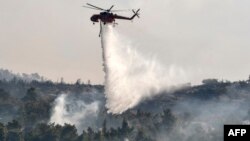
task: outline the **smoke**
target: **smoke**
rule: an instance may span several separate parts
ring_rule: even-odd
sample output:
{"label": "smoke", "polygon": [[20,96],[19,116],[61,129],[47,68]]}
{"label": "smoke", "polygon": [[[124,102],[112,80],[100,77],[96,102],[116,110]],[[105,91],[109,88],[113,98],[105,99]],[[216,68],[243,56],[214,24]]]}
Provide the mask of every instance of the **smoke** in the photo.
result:
{"label": "smoke", "polygon": [[56,123],[54,124],[64,125],[65,123],[73,125],[75,125],[79,133],[81,133],[84,129],[85,131],[88,127],[92,127],[93,129],[98,128],[97,125],[98,113],[99,113],[101,101],[99,101],[97,96],[95,95],[99,95],[98,93],[94,94],[88,93],[84,93],[80,94],[63,94],[57,97],[54,103],[52,114],[50,119],[50,123]]}
{"label": "smoke", "polygon": [[158,136],[158,141],[169,141],[173,140],[180,141],[191,141],[189,140],[196,141],[219,141],[223,140],[223,126],[226,124],[249,124],[250,116],[250,108],[249,102],[250,98],[249,91],[242,91],[238,89],[231,85],[227,90],[227,92],[216,99],[214,98],[205,100],[201,100],[194,97],[190,99],[185,99],[178,101],[176,105],[171,109],[177,119],[177,121],[171,132],[166,133],[166,131],[162,131]]}
{"label": "smoke", "polygon": [[47,79],[45,78],[42,76],[41,76],[37,73],[28,74],[24,73],[13,73],[12,71],[5,69],[0,68],[0,80],[10,81],[14,79],[21,80],[26,81],[24,82],[39,81],[43,81]]}
{"label": "smoke", "polygon": [[116,114],[119,114],[139,104],[142,100],[148,99],[159,93],[163,91],[170,91],[177,87],[181,84],[187,80],[185,72],[180,68],[174,65],[172,65],[166,68],[162,67],[154,58],[146,58],[136,51],[136,50],[129,42],[129,40],[123,37],[117,33],[111,25],[103,25],[102,38],[103,57],[104,63],[104,70],[106,74],[105,79],[105,94],[107,99],[106,104],[107,109],[108,107],[108,112]]}

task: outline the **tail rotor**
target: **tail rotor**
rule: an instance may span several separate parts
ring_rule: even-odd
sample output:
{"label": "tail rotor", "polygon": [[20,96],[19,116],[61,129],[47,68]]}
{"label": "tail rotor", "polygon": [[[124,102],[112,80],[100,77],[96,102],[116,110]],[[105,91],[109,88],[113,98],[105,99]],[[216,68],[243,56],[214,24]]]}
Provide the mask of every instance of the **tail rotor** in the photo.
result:
{"label": "tail rotor", "polygon": [[138,11],[132,10],[136,17],[137,16],[139,18],[140,18],[139,14],[140,15],[139,13],[140,9],[136,10]]}

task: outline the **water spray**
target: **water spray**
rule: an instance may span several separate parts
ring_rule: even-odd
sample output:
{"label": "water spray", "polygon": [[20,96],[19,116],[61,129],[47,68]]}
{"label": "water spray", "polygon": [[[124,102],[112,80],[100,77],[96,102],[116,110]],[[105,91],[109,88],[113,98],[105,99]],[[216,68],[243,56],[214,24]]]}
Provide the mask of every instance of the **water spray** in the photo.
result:
{"label": "water spray", "polygon": [[163,68],[156,60],[152,59],[147,59],[143,56],[137,52],[135,48],[132,48],[132,45],[128,44],[128,39],[126,39],[117,33],[114,29],[112,25],[107,24],[102,26],[102,31],[101,40],[103,52],[103,56],[105,77],[105,89],[106,103],[106,107],[110,113],[116,114],[120,114],[129,109],[137,105],[142,101],[146,99],[150,98],[158,94],[163,91],[171,91],[173,87],[183,83],[186,79],[186,76],[183,70],[173,65],[168,68]]}

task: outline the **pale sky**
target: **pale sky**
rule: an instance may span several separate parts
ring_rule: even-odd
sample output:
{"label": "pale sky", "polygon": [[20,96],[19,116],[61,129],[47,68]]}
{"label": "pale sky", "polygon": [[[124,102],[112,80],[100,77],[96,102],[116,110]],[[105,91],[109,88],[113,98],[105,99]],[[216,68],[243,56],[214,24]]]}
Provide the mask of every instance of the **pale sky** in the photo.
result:
{"label": "pale sky", "polygon": [[[16,72],[32,73],[36,72],[46,77],[55,81],[61,77],[70,82],[74,82],[79,78],[86,82],[89,78],[93,83],[102,84],[104,80],[100,39],[98,36],[99,29],[98,25],[93,26],[89,19],[91,15],[100,12],[90,9],[86,9],[81,6],[88,2],[104,8],[109,8],[114,3],[116,9],[141,8],[141,19],[136,19],[132,22],[122,20],[116,28],[121,34],[127,37],[142,54],[153,55],[165,66],[173,64],[182,67],[190,76],[190,82],[199,82],[204,78],[213,78],[233,80],[241,80],[246,79],[250,73],[250,57],[249,53],[250,49],[250,0],[126,0],[32,0],[0,0],[0,68],[10,69]],[[125,13],[118,13],[122,15],[131,16],[131,12]]]}

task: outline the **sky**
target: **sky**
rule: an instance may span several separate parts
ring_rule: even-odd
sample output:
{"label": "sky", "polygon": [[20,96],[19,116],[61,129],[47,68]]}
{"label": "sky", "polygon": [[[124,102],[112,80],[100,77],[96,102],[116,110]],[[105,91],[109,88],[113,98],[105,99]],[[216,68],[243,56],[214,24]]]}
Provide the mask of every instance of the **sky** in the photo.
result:
{"label": "sky", "polygon": [[[86,2],[105,8],[109,8],[113,3],[115,5],[114,9],[120,9],[141,8],[141,18],[133,21],[119,21],[119,25],[116,28],[120,34],[126,37],[140,53],[146,56],[155,56],[163,66],[175,65],[180,67],[189,74],[190,82],[197,83],[206,78],[215,78],[227,80],[242,80],[247,79],[250,72],[250,57],[249,53],[250,49],[250,8],[250,0],[244,0],[157,0],[82,0],[27,0],[23,1],[17,0],[0,0],[0,68],[8,69],[14,72],[28,73],[32,73],[36,72],[54,81],[59,80],[62,76],[66,82],[74,82],[80,77],[84,82],[90,79],[92,83],[99,84],[103,84],[104,79],[104,75],[102,63],[101,42],[98,36],[99,28],[98,24],[94,26],[89,19],[91,15],[100,12],[90,9],[86,9],[82,7]],[[132,12],[118,13],[127,16],[131,16]]]}

